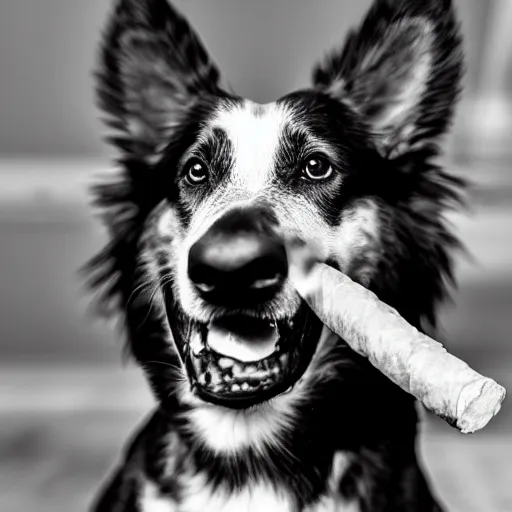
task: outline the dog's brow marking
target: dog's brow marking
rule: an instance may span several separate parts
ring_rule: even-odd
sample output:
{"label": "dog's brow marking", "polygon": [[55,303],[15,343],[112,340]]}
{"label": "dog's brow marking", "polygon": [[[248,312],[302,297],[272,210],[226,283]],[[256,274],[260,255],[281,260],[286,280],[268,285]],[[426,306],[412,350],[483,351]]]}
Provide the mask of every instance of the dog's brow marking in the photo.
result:
{"label": "dog's brow marking", "polygon": [[215,172],[219,172],[223,173],[229,170],[232,166],[233,154],[233,150],[232,145],[225,131],[218,127],[214,127],[206,131],[201,132],[196,142],[180,161],[183,166],[184,161],[191,156],[198,156],[204,158]]}
{"label": "dog's brow marking", "polygon": [[247,100],[244,104],[233,109],[220,111],[212,122],[212,127],[222,128],[226,132],[234,147],[234,167],[231,178],[233,184],[253,194],[257,193],[272,181],[275,156],[279,145],[280,136],[289,118],[289,114],[285,108],[274,103],[259,105]]}

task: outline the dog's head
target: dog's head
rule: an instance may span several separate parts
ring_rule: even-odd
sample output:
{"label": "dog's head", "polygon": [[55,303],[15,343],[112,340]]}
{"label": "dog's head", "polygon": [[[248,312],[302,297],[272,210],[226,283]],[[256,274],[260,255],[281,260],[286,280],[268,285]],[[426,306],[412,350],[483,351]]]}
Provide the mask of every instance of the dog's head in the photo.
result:
{"label": "dog's head", "polygon": [[324,247],[330,263],[371,289],[418,327],[433,321],[435,303],[444,296],[444,279],[450,276],[449,251],[456,243],[443,223],[442,212],[456,196],[459,183],[430,162],[449,123],[459,87],[462,60],[459,36],[450,0],[376,0],[360,28],[349,35],[346,45],[315,69],[313,87],[286,96],[271,104],[259,105],[226,92],[219,83],[219,73],[188,23],[164,0],[120,0],[104,37],[98,92],[101,105],[117,134],[112,140],[121,150],[123,171],[118,182],[98,187],[99,204],[106,209],[112,242],[93,264],[95,283],[106,285],[106,298],[118,298],[128,321],[131,352],[146,369],[157,395],[163,402],[176,393],[193,404],[202,401],[240,409],[282,394],[302,378],[319,379],[322,326],[288,282],[283,236],[292,236]]}

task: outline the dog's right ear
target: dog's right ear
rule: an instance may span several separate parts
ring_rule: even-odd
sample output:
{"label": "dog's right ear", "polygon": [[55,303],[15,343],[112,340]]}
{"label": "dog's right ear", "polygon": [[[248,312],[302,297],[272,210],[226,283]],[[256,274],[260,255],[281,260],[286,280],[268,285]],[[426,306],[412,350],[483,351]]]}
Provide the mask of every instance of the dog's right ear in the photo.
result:
{"label": "dog's right ear", "polygon": [[315,88],[343,102],[364,119],[373,134],[376,147],[386,158],[394,158],[417,149],[426,147],[435,148],[439,138],[446,130],[452,118],[454,106],[459,95],[463,64],[462,40],[452,0],[374,0],[363,22],[358,29],[351,31],[343,48],[334,52],[317,67],[314,74]]}
{"label": "dog's right ear", "polygon": [[224,95],[219,85],[219,72],[210,59],[200,40],[184,18],[165,0],[120,0],[111,16],[101,47],[101,56],[97,90],[100,108],[107,114],[106,123],[116,131],[116,136],[109,139],[129,157],[148,162],[158,152],[158,148],[168,140],[184,115],[199,97]]}

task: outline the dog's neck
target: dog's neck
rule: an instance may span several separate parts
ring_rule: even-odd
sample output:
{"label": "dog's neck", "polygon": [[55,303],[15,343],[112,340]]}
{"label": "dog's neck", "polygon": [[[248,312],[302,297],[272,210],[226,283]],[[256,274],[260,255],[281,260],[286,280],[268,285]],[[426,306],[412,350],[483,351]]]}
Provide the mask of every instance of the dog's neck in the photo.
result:
{"label": "dog's neck", "polygon": [[[162,413],[166,424],[155,437],[165,440],[164,460],[159,462],[159,479],[163,487],[177,465],[188,469],[179,473],[196,482],[201,482],[214,492],[217,488],[229,493],[236,493],[256,485],[268,485],[285,490],[285,494],[301,501],[302,507],[326,493],[334,471],[340,474],[337,478],[341,479],[340,467],[348,474],[360,467],[359,456],[363,448],[381,454],[383,445],[396,443],[407,445],[413,453],[416,416],[413,400],[337,339],[336,346],[323,346],[308,371],[292,390],[256,407],[237,411],[205,403],[192,405],[176,404],[174,410]],[[410,438],[410,444],[403,436]],[[350,494],[348,483],[346,493]]]}

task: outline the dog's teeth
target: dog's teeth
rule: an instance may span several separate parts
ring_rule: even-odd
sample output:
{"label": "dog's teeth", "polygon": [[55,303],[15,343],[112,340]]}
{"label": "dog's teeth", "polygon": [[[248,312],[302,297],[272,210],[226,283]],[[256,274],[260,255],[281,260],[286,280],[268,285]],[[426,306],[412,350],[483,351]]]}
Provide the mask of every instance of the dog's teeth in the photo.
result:
{"label": "dog's teeth", "polygon": [[251,375],[250,374],[250,378],[260,380],[260,381],[264,379],[268,376],[268,372],[266,371],[259,371],[255,373]]}
{"label": "dog's teeth", "polygon": [[235,364],[233,360],[228,358],[224,358],[224,357],[219,359],[218,364],[222,369],[227,369],[233,367],[234,363]]}
{"label": "dog's teeth", "polygon": [[204,352],[204,347],[199,347],[195,346],[197,347],[193,347],[191,351],[194,356],[196,357],[200,357]]}
{"label": "dog's teeth", "polygon": [[221,377],[215,369],[214,368],[210,374],[211,376],[211,384],[215,386],[216,386],[222,382],[222,378]]}
{"label": "dog's teeth", "polygon": [[191,359],[197,376],[198,375],[201,373],[201,360],[197,358],[193,357]]}
{"label": "dog's teeth", "polygon": [[199,356],[204,350],[204,345],[201,339],[201,337],[199,333],[195,333],[190,340],[190,347],[192,351],[192,352],[195,356]]}
{"label": "dog's teeth", "polygon": [[[274,345],[274,351],[269,355],[260,359],[242,363],[235,358],[214,351],[197,333],[190,338],[188,346],[190,359],[193,364],[197,380],[195,381],[197,386],[205,387],[215,393],[255,392],[272,387],[280,380],[280,376],[292,362],[291,356],[279,342]],[[291,393],[292,386],[283,393]]]}

